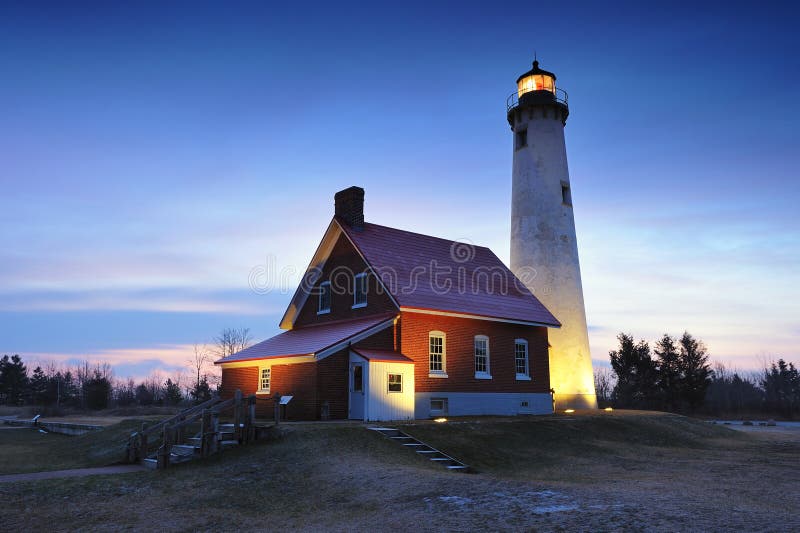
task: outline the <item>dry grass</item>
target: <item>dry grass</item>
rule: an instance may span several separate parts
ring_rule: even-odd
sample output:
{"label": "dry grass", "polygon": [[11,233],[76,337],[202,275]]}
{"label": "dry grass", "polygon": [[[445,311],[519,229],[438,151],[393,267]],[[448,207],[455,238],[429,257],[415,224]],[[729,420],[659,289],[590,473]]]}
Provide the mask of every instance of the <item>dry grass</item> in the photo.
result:
{"label": "dry grass", "polygon": [[415,424],[407,430],[477,466],[480,473],[469,475],[448,473],[371,431],[347,425],[290,426],[282,439],[229,452],[222,458],[162,472],[34,482],[0,487],[0,520],[9,530],[40,529],[70,530],[76,528],[106,529],[225,530],[243,529],[296,530],[526,530],[535,529],[576,531],[631,530],[799,530],[795,471],[800,445],[800,435],[781,433],[745,434],[680,417],[644,415],[627,417],[617,413],[611,417],[578,416],[567,419],[479,419],[445,425]]}
{"label": "dry grass", "polygon": [[129,435],[141,427],[141,420],[127,420],[104,429],[77,436],[69,436],[53,433],[42,433],[35,429],[26,428],[20,429],[11,429],[0,431],[0,474],[8,474],[100,466],[116,463],[124,457],[125,444]]}

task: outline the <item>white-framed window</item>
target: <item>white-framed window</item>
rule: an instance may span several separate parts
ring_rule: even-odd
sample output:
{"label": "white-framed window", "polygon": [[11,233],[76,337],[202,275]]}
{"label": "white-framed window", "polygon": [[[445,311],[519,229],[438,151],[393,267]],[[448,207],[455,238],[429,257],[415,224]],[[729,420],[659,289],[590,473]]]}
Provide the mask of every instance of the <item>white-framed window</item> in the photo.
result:
{"label": "white-framed window", "polygon": [[259,371],[259,387],[256,393],[263,394],[270,394],[271,376],[271,367],[261,367]]}
{"label": "white-framed window", "polygon": [[478,335],[474,337],[474,353],[475,375],[476,379],[491,379],[490,366],[489,337],[483,335]]}
{"label": "white-framed window", "polygon": [[429,334],[429,377],[447,377],[446,370],[446,338],[445,333],[438,331],[431,331]]}
{"label": "white-framed window", "polygon": [[515,339],[515,360],[516,380],[530,380],[529,354],[528,353],[528,342],[524,339]]}
{"label": "white-framed window", "polygon": [[359,273],[354,276],[353,294],[354,298],[352,307],[355,308],[365,307],[367,304],[367,282],[368,280],[367,273]]}
{"label": "white-framed window", "polygon": [[331,289],[331,285],[330,281],[325,281],[320,284],[319,289],[319,295],[318,314],[330,313],[331,307],[331,298],[332,294]]}
{"label": "white-framed window", "polygon": [[448,398],[430,398],[430,416],[448,415]]}
{"label": "white-framed window", "polygon": [[387,391],[390,393],[402,393],[403,390],[402,385],[402,374],[397,374],[389,373],[387,379]]}

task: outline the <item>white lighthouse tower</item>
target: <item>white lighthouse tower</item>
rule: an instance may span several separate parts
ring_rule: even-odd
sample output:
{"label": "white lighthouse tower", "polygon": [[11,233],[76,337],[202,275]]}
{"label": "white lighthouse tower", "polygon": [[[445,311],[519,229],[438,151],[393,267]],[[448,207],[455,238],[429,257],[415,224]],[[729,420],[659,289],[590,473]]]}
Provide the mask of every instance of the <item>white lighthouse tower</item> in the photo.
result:
{"label": "white lighthouse tower", "polygon": [[533,68],[517,79],[517,90],[508,98],[507,117],[513,132],[512,204],[511,223],[511,269],[562,324],[561,328],[549,330],[550,354],[550,383],[555,391],[556,407],[597,408],[588,337],[564,134],[564,129],[569,112],[566,93],[555,85],[556,75],[539,68],[538,61],[533,61]]}

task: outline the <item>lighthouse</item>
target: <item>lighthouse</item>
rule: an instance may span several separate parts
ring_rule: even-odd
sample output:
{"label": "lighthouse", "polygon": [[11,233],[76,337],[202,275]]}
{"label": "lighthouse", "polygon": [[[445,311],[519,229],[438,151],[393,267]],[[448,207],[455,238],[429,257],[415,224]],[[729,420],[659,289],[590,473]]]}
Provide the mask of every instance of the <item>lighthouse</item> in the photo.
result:
{"label": "lighthouse", "polygon": [[533,61],[533,68],[517,78],[517,90],[507,99],[507,118],[513,134],[512,199],[510,253],[511,269],[561,323],[561,328],[549,330],[550,356],[550,383],[555,392],[556,408],[597,408],[596,400],[573,211],[572,192],[568,168],[564,131],[569,111],[566,92],[556,86],[556,75],[540,68],[538,61]]}

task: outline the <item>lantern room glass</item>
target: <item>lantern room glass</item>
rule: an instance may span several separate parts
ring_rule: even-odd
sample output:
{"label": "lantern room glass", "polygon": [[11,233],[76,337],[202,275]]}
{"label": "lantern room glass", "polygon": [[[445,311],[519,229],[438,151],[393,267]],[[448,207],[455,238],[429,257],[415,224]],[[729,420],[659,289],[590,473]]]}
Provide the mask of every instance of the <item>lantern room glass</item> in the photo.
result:
{"label": "lantern room glass", "polygon": [[540,91],[545,90],[555,94],[555,86],[553,77],[542,74],[533,74],[518,81],[518,97],[522,97],[523,94],[534,91]]}

